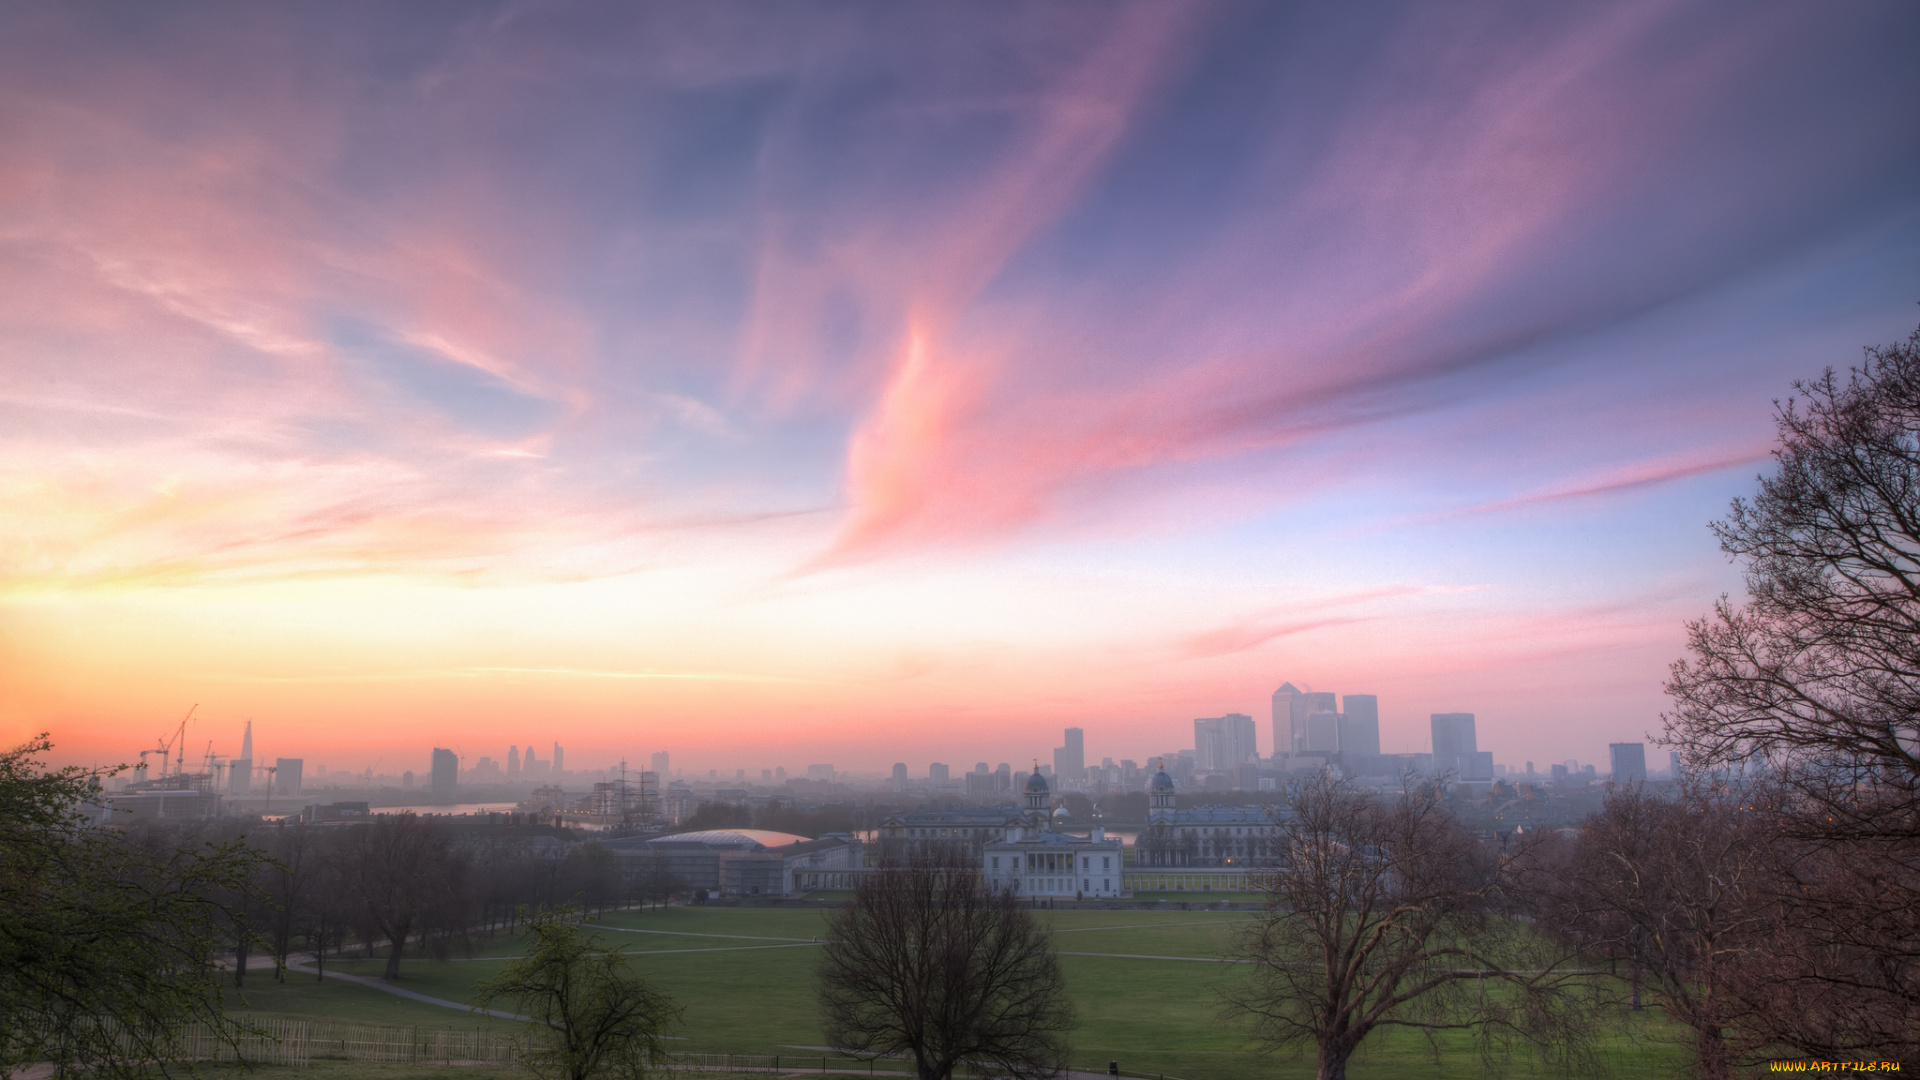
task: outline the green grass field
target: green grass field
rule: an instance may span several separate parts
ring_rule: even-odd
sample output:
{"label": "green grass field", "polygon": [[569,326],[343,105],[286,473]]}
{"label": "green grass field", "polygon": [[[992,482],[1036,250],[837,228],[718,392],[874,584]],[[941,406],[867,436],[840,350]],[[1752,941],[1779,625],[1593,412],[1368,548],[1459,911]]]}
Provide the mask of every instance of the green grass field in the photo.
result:
{"label": "green grass field", "polygon": [[[1220,991],[1244,969],[1218,962],[1250,912],[1064,911],[1035,913],[1050,928],[1081,1023],[1072,1036],[1075,1068],[1102,1072],[1111,1058],[1126,1071],[1197,1080],[1283,1080],[1313,1075],[1312,1057],[1286,1058],[1261,1054],[1249,1047],[1240,1031],[1220,1019]],[[676,997],[686,1010],[673,1049],[802,1056],[823,1042],[813,991],[813,971],[825,916],[813,910],[688,907],[607,915],[599,924],[605,938],[625,946],[647,978]],[[502,1024],[474,1014],[404,999],[365,986],[290,972],[284,984],[254,973],[245,994],[247,1007],[264,1014],[324,1016],[394,1024],[466,1027]],[[1484,1069],[1463,1038],[1444,1041],[1439,1059],[1417,1033],[1376,1036],[1352,1065],[1358,1077],[1479,1076]],[[517,939],[505,934],[481,941],[472,956],[447,961],[413,960],[403,963],[402,988],[459,1003],[470,1000],[475,986],[521,948]],[[1679,1063],[1670,1048],[1621,1038],[1610,1051],[1623,1075],[1670,1075]],[[382,960],[330,960],[329,969],[377,978]],[[1556,1074],[1528,1060],[1514,1060],[1506,1072],[1522,1078]]]}

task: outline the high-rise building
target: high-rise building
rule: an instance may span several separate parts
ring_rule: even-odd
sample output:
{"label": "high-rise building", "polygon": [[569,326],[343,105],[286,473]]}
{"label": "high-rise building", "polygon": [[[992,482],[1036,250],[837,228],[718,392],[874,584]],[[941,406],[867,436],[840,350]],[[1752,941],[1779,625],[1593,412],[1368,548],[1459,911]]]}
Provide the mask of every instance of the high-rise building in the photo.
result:
{"label": "high-rise building", "polygon": [[1239,764],[1257,759],[1256,727],[1252,718],[1244,714],[1232,713],[1220,717],[1198,718],[1194,721],[1195,741],[1194,754],[1196,767],[1204,771],[1229,771]]}
{"label": "high-rise building", "polygon": [[1294,744],[1292,721],[1293,711],[1292,700],[1301,692],[1289,682],[1285,682],[1272,695],[1271,716],[1272,753],[1276,755],[1293,753],[1297,749]]}
{"label": "high-rise building", "polygon": [[304,759],[277,758],[273,780],[273,793],[278,795],[297,796],[302,793],[302,786]]}
{"label": "high-rise building", "polygon": [[237,794],[244,794],[250,791],[253,766],[253,749],[251,733],[251,720],[245,724],[241,754],[230,762],[229,771],[229,790]]}
{"label": "high-rise building", "polygon": [[1301,750],[1306,753],[1336,753],[1343,749],[1341,739],[1342,727],[1340,714],[1332,711],[1316,711],[1307,715],[1302,722],[1304,734]]}
{"label": "high-rise building", "polygon": [[929,781],[937,785],[943,785],[950,780],[950,771],[948,765],[936,762],[929,765]]}
{"label": "high-rise building", "polygon": [[1614,783],[1644,783],[1648,779],[1644,743],[1610,743],[1612,779]]}
{"label": "high-rise building", "polygon": [[895,763],[892,767],[892,780],[897,790],[905,790],[908,779],[908,766],[904,763]]}
{"label": "high-rise building", "polygon": [[552,771],[556,778],[564,769],[564,748],[555,740],[552,749]]}
{"label": "high-rise building", "polygon": [[664,780],[670,777],[669,762],[669,752],[665,751],[653,753],[651,758],[652,766],[652,771],[656,773]]}
{"label": "high-rise building", "polygon": [[1435,773],[1450,774],[1457,778],[1467,778],[1476,770],[1474,757],[1478,752],[1474,713],[1438,713],[1430,715],[1433,760]]}
{"label": "high-rise building", "polygon": [[1477,752],[1477,738],[1475,728],[1475,715],[1471,713],[1438,713],[1430,715],[1432,750],[1436,757],[1443,755],[1467,754]]}
{"label": "high-rise building", "polygon": [[1013,776],[1010,763],[1003,762],[998,764],[994,772],[994,782],[993,787],[996,792],[1009,792],[1013,790]]}
{"label": "high-rise building", "polygon": [[1084,734],[1083,729],[1075,727],[1065,729],[1064,738],[1064,746],[1055,750],[1053,755],[1054,773],[1057,778],[1078,779],[1083,777],[1085,769]]}
{"label": "high-rise building", "polygon": [[456,789],[459,765],[458,757],[451,749],[435,748],[431,753],[430,788],[437,793],[451,793]]}
{"label": "high-rise building", "polygon": [[973,772],[977,774],[989,774],[991,770],[988,763],[984,761],[976,762]]}
{"label": "high-rise building", "polygon": [[509,782],[515,782],[520,779],[522,770],[520,756],[517,746],[510,746],[507,758],[506,775]]}
{"label": "high-rise building", "polygon": [[1340,750],[1344,754],[1377,757],[1380,753],[1378,697],[1370,694],[1350,694],[1343,697],[1341,714],[1338,726]]}
{"label": "high-rise building", "polygon": [[1684,773],[1684,765],[1679,751],[1669,751],[1669,772],[1670,778],[1677,780],[1682,778]]}

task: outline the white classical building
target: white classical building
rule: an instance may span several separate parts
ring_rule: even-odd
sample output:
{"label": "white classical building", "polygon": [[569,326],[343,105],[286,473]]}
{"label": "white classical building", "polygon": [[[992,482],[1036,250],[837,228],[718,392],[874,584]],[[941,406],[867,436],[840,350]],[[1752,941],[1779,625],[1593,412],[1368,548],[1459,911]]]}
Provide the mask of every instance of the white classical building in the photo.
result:
{"label": "white classical building", "polygon": [[1047,779],[1036,772],[1027,782],[1025,815],[1006,824],[1003,838],[985,843],[982,850],[983,872],[988,889],[1009,891],[1022,898],[1116,898],[1129,895],[1123,872],[1123,844],[1106,838],[1102,824],[1096,819],[1088,836],[1056,831]]}

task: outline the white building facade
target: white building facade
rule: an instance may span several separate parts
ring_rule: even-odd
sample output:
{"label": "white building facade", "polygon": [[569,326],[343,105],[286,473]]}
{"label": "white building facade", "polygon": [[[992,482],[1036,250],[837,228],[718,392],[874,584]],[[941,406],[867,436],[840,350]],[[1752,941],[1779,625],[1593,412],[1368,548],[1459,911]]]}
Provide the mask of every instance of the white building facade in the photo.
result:
{"label": "white building facade", "polygon": [[986,843],[981,856],[984,879],[989,890],[1010,892],[1016,896],[1038,900],[1061,898],[1119,898],[1130,894],[1123,874],[1123,844],[1106,838],[1102,825],[1096,821],[1086,837],[1055,830],[1050,810],[1051,794],[1045,777],[1035,773],[1028,781],[1026,792],[1027,813],[1024,818],[1007,825],[1003,839]]}

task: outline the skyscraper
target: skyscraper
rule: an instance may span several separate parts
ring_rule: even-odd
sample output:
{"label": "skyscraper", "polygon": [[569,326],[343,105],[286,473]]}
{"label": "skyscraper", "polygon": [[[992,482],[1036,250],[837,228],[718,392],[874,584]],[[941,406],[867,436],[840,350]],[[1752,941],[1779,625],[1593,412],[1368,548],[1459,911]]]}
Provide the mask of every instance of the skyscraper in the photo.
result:
{"label": "skyscraper", "polygon": [[1432,750],[1436,758],[1445,755],[1471,754],[1477,751],[1477,739],[1475,729],[1475,715],[1471,713],[1457,713],[1439,714],[1430,715]]}
{"label": "skyscraper", "polygon": [[1295,742],[1293,720],[1293,700],[1301,692],[1289,682],[1285,682],[1272,694],[1272,754],[1292,754],[1298,750]]}
{"label": "skyscraper", "polygon": [[[1274,753],[1300,753],[1307,749],[1308,728],[1307,718],[1316,713],[1337,713],[1338,707],[1334,694],[1329,692],[1303,692],[1288,682],[1275,692],[1273,700]],[[1283,732],[1282,715],[1286,718]]]}
{"label": "skyscraper", "polygon": [[456,790],[459,764],[457,756],[452,750],[434,747],[431,758],[430,788],[435,792],[449,794]]}
{"label": "skyscraper", "polygon": [[669,776],[669,754],[666,750],[652,754],[652,771],[659,775],[663,783]]}
{"label": "skyscraper", "polygon": [[1645,743],[1610,743],[1612,779],[1614,783],[1645,783],[1647,778]]}
{"label": "skyscraper", "polygon": [[931,763],[929,767],[929,781],[936,785],[945,785],[950,779],[950,771],[949,766],[943,763]]}
{"label": "skyscraper", "polygon": [[1252,718],[1244,714],[1231,713],[1220,717],[1198,718],[1194,721],[1196,766],[1202,770],[1224,771],[1257,758],[1256,727]]}
{"label": "skyscraper", "polygon": [[1343,749],[1341,740],[1342,730],[1341,717],[1336,711],[1320,710],[1308,714],[1302,722],[1304,733],[1301,750],[1307,753],[1336,753]]}
{"label": "skyscraper", "polygon": [[897,762],[892,767],[891,775],[895,790],[905,791],[908,779],[908,766],[902,762]]}
{"label": "skyscraper", "polygon": [[278,795],[297,796],[302,793],[302,786],[304,759],[277,758],[273,780],[273,793]]}
{"label": "skyscraper", "polygon": [[564,769],[564,748],[555,740],[552,749],[553,756],[551,769],[556,778]]}
{"label": "skyscraper", "polygon": [[1349,694],[1342,698],[1342,712],[1338,725],[1340,750],[1345,754],[1377,757],[1380,753],[1378,705],[1377,696],[1369,694]]}
{"label": "skyscraper", "polygon": [[510,746],[507,757],[506,774],[508,782],[517,782],[521,776],[521,761],[518,746]]}
{"label": "skyscraper", "polygon": [[1064,746],[1054,751],[1054,775],[1059,778],[1079,779],[1083,777],[1085,769],[1084,734],[1083,729],[1075,727],[1065,729],[1064,738]]}
{"label": "skyscraper", "polygon": [[1470,713],[1430,714],[1434,769],[1437,774],[1450,774],[1459,779],[1478,779],[1481,772],[1475,727],[1475,715]]}
{"label": "skyscraper", "polygon": [[231,793],[244,794],[250,791],[253,761],[253,748],[251,734],[251,720],[245,724],[241,754],[230,762],[229,773],[229,786]]}

